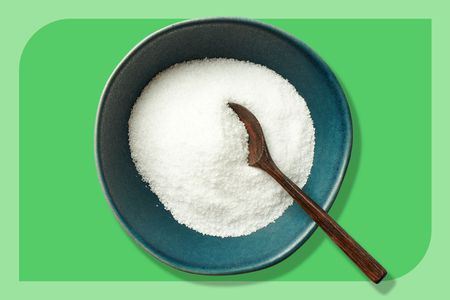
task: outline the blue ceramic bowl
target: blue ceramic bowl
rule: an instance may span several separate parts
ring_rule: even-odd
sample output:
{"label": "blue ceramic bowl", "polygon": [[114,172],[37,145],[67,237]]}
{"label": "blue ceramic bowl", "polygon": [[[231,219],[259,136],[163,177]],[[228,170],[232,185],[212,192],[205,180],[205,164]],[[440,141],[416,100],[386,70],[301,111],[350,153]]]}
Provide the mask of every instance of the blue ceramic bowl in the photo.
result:
{"label": "blue ceramic bowl", "polygon": [[176,63],[194,59],[221,57],[246,60],[269,67],[290,81],[307,102],[316,130],[316,145],[313,169],[304,190],[326,211],[332,205],[342,181],[350,156],[352,140],[352,130],[350,113],[343,91],[330,69],[313,51],[300,41],[277,29],[258,22],[240,19],[215,18],[182,22],[163,29],[149,36],[135,47],[116,68],[106,85],[99,106],[95,136],[95,151],[99,177],[106,196],[116,216],[128,233],[146,250],[160,260],[178,269],[199,274],[234,274],[257,270],[273,265],[287,257],[303,244],[315,229],[315,224],[298,205],[293,205],[274,223],[248,236],[235,238],[220,238],[203,235],[177,223],[139,176],[131,159],[128,141],[128,121],[133,104],[143,88],[156,74]]}

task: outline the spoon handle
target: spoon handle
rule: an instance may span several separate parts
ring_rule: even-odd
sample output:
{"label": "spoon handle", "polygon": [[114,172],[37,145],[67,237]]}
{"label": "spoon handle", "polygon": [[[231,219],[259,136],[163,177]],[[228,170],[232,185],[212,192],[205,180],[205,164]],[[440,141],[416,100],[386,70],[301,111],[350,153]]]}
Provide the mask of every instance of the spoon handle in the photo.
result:
{"label": "spoon handle", "polygon": [[300,205],[305,211],[345,253],[359,268],[367,277],[375,283],[379,283],[384,278],[387,273],[383,266],[379,263],[360,245],[330,216],[325,211],[303,192],[300,188],[281,172],[275,164],[272,163],[261,168],[271,175]]}

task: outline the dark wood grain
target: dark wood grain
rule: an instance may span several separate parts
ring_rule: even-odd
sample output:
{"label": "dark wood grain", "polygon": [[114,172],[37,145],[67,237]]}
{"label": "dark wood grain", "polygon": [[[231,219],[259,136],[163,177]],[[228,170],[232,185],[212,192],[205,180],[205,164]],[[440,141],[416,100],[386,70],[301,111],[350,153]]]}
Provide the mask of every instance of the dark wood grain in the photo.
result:
{"label": "dark wood grain", "polygon": [[325,232],[336,244],[360,269],[367,277],[375,283],[378,283],[386,276],[387,272],[383,266],[376,260],[359,244],[331,217],[293,182],[283,174],[273,161],[270,155],[261,126],[255,116],[243,106],[233,103],[228,104],[236,113],[245,126],[249,136],[249,150],[248,161],[249,165],[262,169],[274,178],[296,201],[304,210]]}

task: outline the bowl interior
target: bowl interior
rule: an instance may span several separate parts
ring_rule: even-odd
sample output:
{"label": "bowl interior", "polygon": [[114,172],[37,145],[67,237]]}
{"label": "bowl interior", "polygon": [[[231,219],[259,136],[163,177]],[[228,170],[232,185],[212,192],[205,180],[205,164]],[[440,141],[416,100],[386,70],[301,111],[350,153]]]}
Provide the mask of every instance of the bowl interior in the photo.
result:
{"label": "bowl interior", "polygon": [[298,205],[293,205],[274,223],[248,236],[235,238],[220,238],[203,235],[177,223],[159,202],[157,197],[141,180],[131,159],[128,141],[128,121],[133,104],[145,85],[159,72],[176,63],[194,59],[221,57],[245,60],[264,65],[274,70],[292,83],[307,102],[316,130],[316,145],[313,169],[304,190],[319,204],[327,210],[331,206],[344,175],[351,149],[351,120],[344,94],[334,76],[326,65],[304,44],[277,30],[257,22],[229,19],[210,19],[186,22],[167,28],[152,35],[135,48],[118,67],[106,86],[99,109],[96,133],[96,152],[98,169],[106,196],[118,218],[130,234],[147,250],[161,260],[177,268],[190,272],[212,274],[229,274],[256,270],[273,264],[286,257],[304,242],[314,229],[314,224]]}

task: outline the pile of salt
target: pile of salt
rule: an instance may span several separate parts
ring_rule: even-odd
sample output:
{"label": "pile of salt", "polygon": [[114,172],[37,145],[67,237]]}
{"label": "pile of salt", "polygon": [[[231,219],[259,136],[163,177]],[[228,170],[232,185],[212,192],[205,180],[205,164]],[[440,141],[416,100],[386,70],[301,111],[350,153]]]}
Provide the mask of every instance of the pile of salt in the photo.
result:
{"label": "pile of salt", "polygon": [[234,102],[245,106],[255,114],[262,127],[273,159],[280,169],[301,188],[306,183],[312,166],[314,153],[314,128],[306,103],[289,82],[273,71],[263,66],[248,62],[217,58],[191,61],[175,65],[159,74],[147,85],[134,105],[129,122],[129,141],[132,158],[140,175],[178,222],[204,234],[222,237],[231,237],[247,235],[275,221],[294,202],[267,173],[247,165],[247,131],[233,111],[227,106],[227,102]]}

